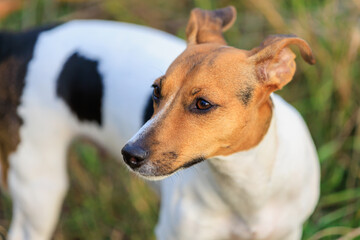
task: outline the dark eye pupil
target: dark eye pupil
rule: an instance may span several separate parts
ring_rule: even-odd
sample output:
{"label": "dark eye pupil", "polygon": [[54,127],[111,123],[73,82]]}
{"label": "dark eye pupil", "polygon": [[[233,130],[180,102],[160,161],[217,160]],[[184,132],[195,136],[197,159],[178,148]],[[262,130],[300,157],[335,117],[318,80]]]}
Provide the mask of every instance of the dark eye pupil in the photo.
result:
{"label": "dark eye pupil", "polygon": [[205,107],[209,105],[209,103],[208,103],[203,100],[201,102],[200,100],[200,105],[203,107]]}
{"label": "dark eye pupil", "polygon": [[154,89],[153,94],[155,98],[160,98],[160,91],[159,87],[155,86]]}
{"label": "dark eye pupil", "polygon": [[210,108],[211,106],[212,105],[208,102],[202,99],[200,99],[198,100],[196,105],[198,109],[204,110]]}

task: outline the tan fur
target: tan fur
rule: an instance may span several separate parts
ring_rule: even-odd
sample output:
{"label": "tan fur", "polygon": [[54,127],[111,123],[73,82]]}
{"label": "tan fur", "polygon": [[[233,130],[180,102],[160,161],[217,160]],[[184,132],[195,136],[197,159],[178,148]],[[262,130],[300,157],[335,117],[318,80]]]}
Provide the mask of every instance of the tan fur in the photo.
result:
{"label": "tan fur", "polygon": [[[158,169],[158,175],[163,175],[171,173],[198,158],[209,158],[219,155],[228,155],[254,147],[260,142],[268,129],[272,114],[272,105],[269,96],[271,92],[280,89],[292,79],[296,66],[294,60],[295,56],[287,45],[294,44],[299,46],[303,57],[310,63],[315,63],[310,48],[305,41],[294,36],[277,35],[267,38],[259,47],[249,51],[242,50],[226,46],[222,35],[223,21],[232,24],[236,18],[232,7],[219,10],[223,14],[197,9],[193,10],[187,27],[188,47],[172,64],[161,81],[154,82],[161,87],[161,98],[158,104],[154,103],[155,115],[171,100],[170,106],[144,138],[145,144],[150,153],[150,160]],[[190,109],[194,107],[197,98],[202,98],[217,106],[208,112],[203,114],[194,113]]]}
{"label": "tan fur", "polygon": [[189,44],[197,44],[209,42],[215,42],[219,43],[226,44],[226,43],[221,33],[231,27],[234,22],[236,18],[236,11],[234,7],[230,6],[228,7],[212,11],[199,9],[200,8],[193,9],[190,16],[189,22],[186,29],[187,40]]}

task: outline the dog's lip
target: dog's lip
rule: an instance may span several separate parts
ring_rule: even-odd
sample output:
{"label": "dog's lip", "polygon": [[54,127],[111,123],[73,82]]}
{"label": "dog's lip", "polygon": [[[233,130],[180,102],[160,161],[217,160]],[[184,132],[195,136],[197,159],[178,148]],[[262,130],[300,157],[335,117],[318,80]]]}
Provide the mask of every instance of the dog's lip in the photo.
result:
{"label": "dog's lip", "polygon": [[141,167],[134,169],[129,166],[128,167],[134,172],[138,175],[142,177],[147,180],[155,181],[164,179],[172,175],[181,170],[189,168],[192,166],[197,164],[206,160],[206,158],[202,156],[201,157],[195,158],[192,160],[173,170],[167,173],[164,173],[156,174],[156,170],[155,172],[147,171],[145,170]]}
{"label": "dog's lip", "polygon": [[182,166],[179,168],[183,168],[185,169],[190,167],[201,162],[206,160],[206,158],[202,156],[195,158],[189,162],[186,163]]}

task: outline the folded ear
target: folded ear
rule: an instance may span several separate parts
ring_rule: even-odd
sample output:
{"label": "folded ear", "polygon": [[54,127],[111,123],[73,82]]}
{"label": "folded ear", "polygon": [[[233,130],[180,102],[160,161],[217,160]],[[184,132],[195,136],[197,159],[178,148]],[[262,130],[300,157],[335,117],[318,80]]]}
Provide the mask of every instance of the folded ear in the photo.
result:
{"label": "folded ear", "polygon": [[296,69],[296,65],[294,60],[296,56],[288,47],[291,45],[296,45],[300,50],[301,55],[304,60],[310,64],[315,64],[315,60],[311,49],[307,42],[300,38],[294,35],[273,35],[266,38],[260,46],[250,51],[250,59],[255,65],[258,80],[265,85],[270,92],[280,89],[291,81]]}
{"label": "folded ear", "polygon": [[192,10],[188,24],[186,29],[186,33],[188,44],[196,44],[213,42],[216,43],[226,44],[226,43],[221,32],[225,31],[232,26],[235,21],[236,17],[236,9],[232,6],[230,6],[225,8],[219,9],[213,11],[196,8]]}

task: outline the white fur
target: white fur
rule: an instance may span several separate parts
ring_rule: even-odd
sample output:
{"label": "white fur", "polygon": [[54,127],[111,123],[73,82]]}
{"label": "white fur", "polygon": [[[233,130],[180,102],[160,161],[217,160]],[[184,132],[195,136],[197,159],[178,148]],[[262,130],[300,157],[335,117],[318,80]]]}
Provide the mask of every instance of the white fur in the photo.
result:
{"label": "white fur", "polygon": [[[143,112],[151,93],[151,84],[158,77],[164,74],[168,66],[185,47],[184,41],[165,33],[152,29],[130,24],[101,21],[72,21],[41,34],[35,46],[33,59],[29,62],[21,104],[17,110],[24,123],[20,130],[21,141],[15,153],[10,156],[9,185],[14,204],[14,212],[9,235],[9,240],[22,239],[29,239],[38,240],[49,239],[56,225],[63,199],[68,187],[66,167],[66,149],[73,138],[79,135],[86,135],[96,140],[109,150],[115,156],[121,159],[120,151],[125,142],[138,130],[142,123]],[[80,122],[70,110],[63,100],[56,96],[56,82],[66,60],[77,51],[85,58],[99,61],[98,69],[102,77],[104,86],[104,96],[102,104],[103,125],[101,127],[91,122]]]}
{"label": "white fur", "polygon": [[259,145],[250,150],[236,153],[227,157],[221,156],[213,158],[166,179],[161,182],[161,194],[162,198],[159,224],[156,229],[156,235],[159,240],[175,240],[200,239],[206,240],[229,239],[254,239],[299,240],[302,232],[302,225],[315,208],[319,194],[319,166],[317,156],[312,139],[302,118],[294,109],[278,96],[273,93],[274,111],[271,125],[266,135]]}

